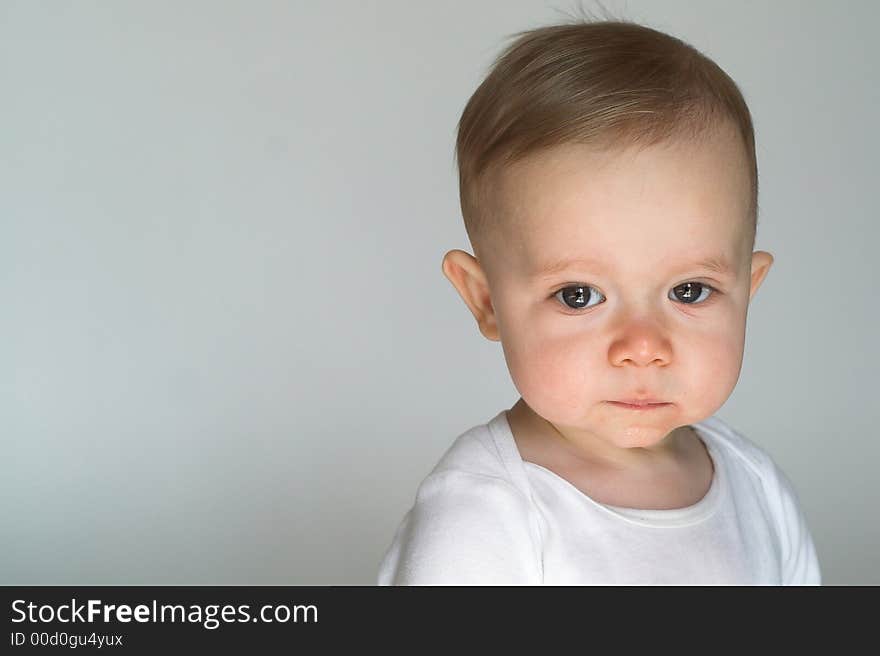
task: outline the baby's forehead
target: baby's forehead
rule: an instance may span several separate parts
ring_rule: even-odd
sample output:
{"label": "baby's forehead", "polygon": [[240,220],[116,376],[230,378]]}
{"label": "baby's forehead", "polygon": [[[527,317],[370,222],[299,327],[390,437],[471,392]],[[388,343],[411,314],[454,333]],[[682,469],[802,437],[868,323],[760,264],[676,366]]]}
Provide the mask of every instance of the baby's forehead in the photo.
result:
{"label": "baby's forehead", "polygon": [[601,150],[581,144],[567,144],[525,157],[497,170],[487,184],[497,217],[513,228],[525,231],[524,240],[530,237],[529,230],[537,220],[545,230],[548,220],[557,223],[585,221],[612,230],[619,222],[640,217],[674,227],[700,217],[720,219],[722,223],[749,219],[751,181],[743,158],[738,157],[739,144],[732,137],[706,143],[666,143],[648,147],[640,146]]}
{"label": "baby's forehead", "polygon": [[676,250],[673,254],[665,251],[623,250],[595,248],[523,249],[516,255],[507,256],[503,250],[495,251],[500,258],[495,259],[492,268],[499,267],[500,277],[525,287],[535,287],[557,283],[563,280],[606,283],[614,281],[628,284],[645,285],[675,275],[705,275],[731,284],[738,279],[746,264],[744,243],[706,245]]}
{"label": "baby's forehead", "polygon": [[750,251],[748,221],[743,217],[714,217],[711,221],[696,215],[691,216],[663,213],[643,220],[638,214],[623,217],[607,216],[587,220],[570,209],[553,216],[531,216],[500,226],[493,248],[500,262],[506,261],[511,271],[534,278],[578,268],[582,271],[597,272],[631,271],[649,273],[670,267],[701,264],[718,271],[733,271]]}

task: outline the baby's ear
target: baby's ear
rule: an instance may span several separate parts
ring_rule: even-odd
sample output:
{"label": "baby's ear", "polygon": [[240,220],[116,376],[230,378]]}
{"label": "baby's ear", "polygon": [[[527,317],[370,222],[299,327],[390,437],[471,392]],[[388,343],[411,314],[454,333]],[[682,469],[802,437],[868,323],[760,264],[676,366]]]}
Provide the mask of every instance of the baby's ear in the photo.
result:
{"label": "baby's ear", "polygon": [[765,278],[774,260],[773,256],[769,252],[763,251],[755,251],[752,255],[749,301],[750,301]]}
{"label": "baby's ear", "polygon": [[446,253],[442,262],[442,271],[458,292],[477,321],[480,332],[489,340],[500,341],[494,308],[491,302],[488,280],[478,260],[468,253],[456,249]]}

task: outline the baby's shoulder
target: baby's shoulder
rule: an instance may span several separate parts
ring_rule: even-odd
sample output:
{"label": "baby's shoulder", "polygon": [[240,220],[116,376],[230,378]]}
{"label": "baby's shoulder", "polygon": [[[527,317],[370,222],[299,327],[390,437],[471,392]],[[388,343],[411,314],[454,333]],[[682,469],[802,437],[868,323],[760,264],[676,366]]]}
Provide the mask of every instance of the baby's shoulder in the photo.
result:
{"label": "baby's shoulder", "polygon": [[457,436],[441,457],[431,472],[431,476],[453,473],[467,474],[477,476],[487,476],[501,479],[510,480],[509,469],[509,463],[505,462],[505,455],[499,447],[488,423],[474,426]]}
{"label": "baby's shoulder", "polygon": [[492,516],[498,520],[515,516],[521,519],[527,518],[529,513],[529,496],[516,472],[516,462],[511,462],[512,453],[504,438],[493,431],[492,421],[472,427],[456,437],[431,471],[419,485],[412,513],[416,517],[431,517],[434,524],[443,516],[454,526]]}
{"label": "baby's shoulder", "polygon": [[768,452],[744,434],[719,417],[713,415],[698,424],[702,431],[712,442],[714,446],[724,452],[730,465],[746,472],[764,482],[775,477],[777,467],[773,459]]}

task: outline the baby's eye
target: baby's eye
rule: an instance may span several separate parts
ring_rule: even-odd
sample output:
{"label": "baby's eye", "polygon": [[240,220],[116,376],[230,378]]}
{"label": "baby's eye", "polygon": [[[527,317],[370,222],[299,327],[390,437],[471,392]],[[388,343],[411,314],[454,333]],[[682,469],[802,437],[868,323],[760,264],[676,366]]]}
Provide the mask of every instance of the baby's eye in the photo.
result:
{"label": "baby's eye", "polygon": [[[565,306],[574,310],[580,310],[595,306],[602,302],[606,297],[589,285],[572,285],[561,289],[554,294]],[[716,290],[708,284],[696,282],[686,282],[671,289],[669,299],[690,305],[703,304]]]}
{"label": "baby's eye", "polygon": [[572,309],[583,309],[596,304],[588,305],[588,299],[598,297],[605,298],[597,290],[587,285],[577,285],[563,288],[557,292],[554,296],[559,298],[561,294],[561,301],[568,307]]}
{"label": "baby's eye", "polygon": [[687,282],[673,288],[670,293],[670,300],[678,300],[686,304],[696,304],[704,302],[715,290],[710,286],[704,283],[694,282]]}

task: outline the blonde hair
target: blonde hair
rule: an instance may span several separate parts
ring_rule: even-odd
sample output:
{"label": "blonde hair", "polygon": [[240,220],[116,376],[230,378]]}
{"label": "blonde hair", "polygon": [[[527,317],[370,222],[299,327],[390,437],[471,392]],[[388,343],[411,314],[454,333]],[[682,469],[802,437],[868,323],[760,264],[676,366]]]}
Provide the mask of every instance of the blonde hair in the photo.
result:
{"label": "blonde hair", "polygon": [[753,126],[749,110],[737,85],[717,64],[688,44],[665,33],[622,19],[601,21],[581,19],[574,22],[542,27],[511,35],[517,39],[496,58],[489,73],[470,98],[459,121],[455,157],[458,164],[461,208],[467,234],[478,258],[479,243],[501,223],[492,180],[495,173],[521,159],[561,144],[580,143],[602,150],[632,146],[647,147],[664,141],[693,140],[708,136],[724,124],[736,126],[744,146],[751,182],[748,216],[752,249],[757,225],[758,177]]}

